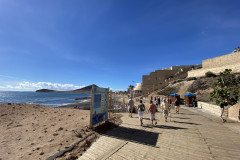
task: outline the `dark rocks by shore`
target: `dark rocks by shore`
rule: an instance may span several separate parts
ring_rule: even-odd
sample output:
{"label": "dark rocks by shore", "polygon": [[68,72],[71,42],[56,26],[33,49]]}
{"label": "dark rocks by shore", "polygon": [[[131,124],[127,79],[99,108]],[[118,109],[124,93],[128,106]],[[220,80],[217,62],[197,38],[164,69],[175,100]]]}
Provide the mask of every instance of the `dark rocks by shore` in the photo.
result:
{"label": "dark rocks by shore", "polygon": [[87,100],[92,98],[90,97],[83,97],[79,98],[75,98],[75,100]]}
{"label": "dark rocks by shore", "polygon": [[90,103],[90,101],[86,101],[84,102],[74,103],[66,105],[60,106],[58,107],[61,108],[68,108],[77,109],[86,110],[90,110],[91,101]]}

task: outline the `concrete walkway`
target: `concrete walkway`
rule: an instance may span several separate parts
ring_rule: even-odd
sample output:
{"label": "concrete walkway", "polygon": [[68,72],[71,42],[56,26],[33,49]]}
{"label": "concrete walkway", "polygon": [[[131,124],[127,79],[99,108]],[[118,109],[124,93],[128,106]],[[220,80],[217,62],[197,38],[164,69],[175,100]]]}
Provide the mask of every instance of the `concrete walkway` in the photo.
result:
{"label": "concrete walkway", "polygon": [[170,160],[174,159],[183,160],[187,159],[192,160],[205,160],[209,159],[224,160],[240,160],[240,134],[232,131],[221,123],[212,120],[195,111],[193,112],[189,109],[184,109],[182,107],[179,114],[171,113],[171,121],[165,122],[160,111],[155,115],[159,123],[155,126],[151,125],[148,114],[144,114],[144,125],[140,127],[140,123],[136,113],[133,118],[129,118],[128,114],[124,113],[122,118],[123,122],[119,127],[108,132],[99,138],[78,160],[100,160],[105,159],[109,160],[134,159],[139,160],[144,159]]}

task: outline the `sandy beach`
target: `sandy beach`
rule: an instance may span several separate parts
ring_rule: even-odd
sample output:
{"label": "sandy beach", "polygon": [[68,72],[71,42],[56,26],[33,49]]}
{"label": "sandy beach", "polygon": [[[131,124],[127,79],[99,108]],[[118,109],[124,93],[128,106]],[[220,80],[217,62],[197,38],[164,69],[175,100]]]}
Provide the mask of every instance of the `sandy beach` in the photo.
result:
{"label": "sandy beach", "polygon": [[[45,159],[64,149],[69,147],[80,138],[85,136],[92,132],[85,126],[89,125],[89,110],[71,109],[77,104],[56,108],[43,106],[32,104],[8,103],[0,104],[0,148],[0,160],[11,160],[22,159],[26,160],[41,159],[39,160]],[[85,102],[83,106],[87,106],[89,102]]]}

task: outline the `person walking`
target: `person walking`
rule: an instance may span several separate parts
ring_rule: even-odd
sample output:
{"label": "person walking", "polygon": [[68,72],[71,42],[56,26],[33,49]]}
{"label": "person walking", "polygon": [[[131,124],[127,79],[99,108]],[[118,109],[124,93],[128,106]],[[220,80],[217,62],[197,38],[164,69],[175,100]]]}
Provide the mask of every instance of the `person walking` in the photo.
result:
{"label": "person walking", "polygon": [[172,101],[171,98],[168,97],[168,102],[170,106],[172,105]]}
{"label": "person walking", "polygon": [[166,100],[163,107],[164,119],[165,117],[165,122],[167,122],[167,120],[169,112],[169,104]]}
{"label": "person walking", "polygon": [[161,99],[161,103],[160,107],[163,112],[163,108],[165,101],[165,100],[162,96]]}
{"label": "person walking", "polygon": [[175,103],[176,114],[177,113],[179,113],[180,103],[178,99],[179,98],[176,98]]}
{"label": "person walking", "polygon": [[150,104],[149,107],[148,112],[150,112],[150,120],[152,121],[152,125],[154,120],[155,122],[155,126],[157,123],[155,117],[156,109],[156,105],[154,105],[152,100],[150,100]]}
{"label": "person walking", "polygon": [[169,114],[171,109],[172,105],[172,101],[171,98],[168,97],[168,102]]}
{"label": "person walking", "polygon": [[160,107],[160,97],[158,96],[157,98],[158,102],[158,106]]}
{"label": "person walking", "polygon": [[193,106],[195,109],[196,105],[196,100],[197,99],[193,98]]}
{"label": "person walking", "polygon": [[145,110],[145,106],[142,102],[142,100],[140,100],[140,103],[137,108],[138,112],[138,114],[140,121],[141,127],[143,124],[143,114]]}
{"label": "person walking", "polygon": [[158,100],[156,98],[155,103],[155,105],[158,106]]}
{"label": "person walking", "polygon": [[134,102],[132,98],[133,97],[131,97],[128,102],[128,107],[129,117],[131,117],[132,119],[132,114],[134,106]]}

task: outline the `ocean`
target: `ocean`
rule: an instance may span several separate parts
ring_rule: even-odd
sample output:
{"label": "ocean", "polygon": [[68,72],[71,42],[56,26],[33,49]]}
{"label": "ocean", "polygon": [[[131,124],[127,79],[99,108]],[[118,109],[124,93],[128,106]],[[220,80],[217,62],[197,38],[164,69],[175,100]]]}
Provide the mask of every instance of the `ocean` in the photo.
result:
{"label": "ocean", "polygon": [[50,93],[34,92],[30,92],[10,91],[0,91],[0,103],[26,103],[37,104],[54,107],[65,105],[72,103],[75,103],[84,101],[86,100],[75,100],[75,98],[90,97],[92,96],[90,94],[70,93]]}

